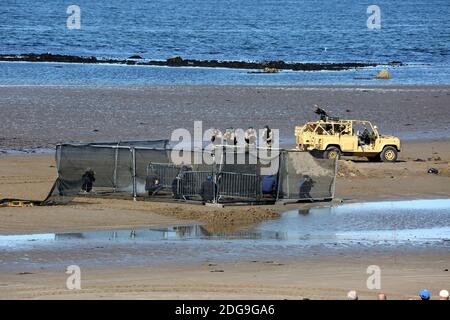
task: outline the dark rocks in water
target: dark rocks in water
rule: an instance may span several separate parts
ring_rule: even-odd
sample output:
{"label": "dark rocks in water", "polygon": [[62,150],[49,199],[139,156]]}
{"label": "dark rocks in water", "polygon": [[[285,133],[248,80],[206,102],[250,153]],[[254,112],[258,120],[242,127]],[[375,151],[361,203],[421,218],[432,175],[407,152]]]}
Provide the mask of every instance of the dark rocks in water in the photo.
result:
{"label": "dark rocks in water", "polygon": [[[166,60],[167,66],[185,66],[208,67],[236,68],[239,69],[252,69],[275,70],[289,69],[296,71],[306,71],[329,70],[343,70],[353,68],[370,67],[374,67],[378,65],[373,63],[287,63],[283,61],[256,62],[238,61],[198,60],[184,59],[178,56],[172,57]],[[150,61],[147,63],[142,63],[151,65],[158,64],[162,64],[155,61]]]}
{"label": "dark rocks in water", "polygon": [[366,63],[356,62],[334,63],[289,63],[277,60],[273,61],[254,62],[246,61],[234,61],[204,60],[184,59],[180,56],[176,56],[163,60],[137,61],[143,58],[135,54],[127,59],[112,59],[66,55],[52,54],[48,53],[42,54],[28,53],[30,54],[8,55],[0,55],[0,61],[17,61],[40,62],[82,63],[113,64],[145,65],[164,66],[181,66],[204,67],[215,67],[243,69],[276,70],[312,71],[327,70],[334,71],[367,67],[377,67],[380,63]]}
{"label": "dark rocks in water", "polygon": [[175,57],[168,58],[166,61],[168,65],[173,66],[180,66],[187,65],[183,62],[185,61],[179,56],[175,56]]}
{"label": "dark rocks in water", "polygon": [[97,63],[98,61],[96,57],[84,57],[68,55],[51,54],[49,53],[39,54],[29,53],[31,54],[11,55],[0,55],[0,61],[17,61],[40,62],[53,62],[74,63]]}

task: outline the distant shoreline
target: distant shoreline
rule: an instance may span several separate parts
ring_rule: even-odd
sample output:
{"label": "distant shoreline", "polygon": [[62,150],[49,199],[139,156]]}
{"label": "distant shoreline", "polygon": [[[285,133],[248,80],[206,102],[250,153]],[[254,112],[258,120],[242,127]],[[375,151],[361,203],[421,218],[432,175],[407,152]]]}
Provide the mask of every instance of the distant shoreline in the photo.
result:
{"label": "distant shoreline", "polygon": [[189,67],[199,67],[222,68],[259,70],[267,68],[278,70],[309,71],[337,71],[361,68],[382,66],[386,65],[397,66],[404,65],[399,61],[393,61],[386,63],[341,62],[329,63],[321,63],[273,61],[264,61],[260,62],[256,61],[222,60],[207,60],[187,59],[177,56],[169,58],[165,60],[157,60],[145,59],[137,54],[126,59],[112,58],[99,58],[94,56],[86,57],[88,56],[65,55],[46,53],[41,54],[31,53],[23,54],[0,54],[0,61],[13,62],[46,62],[69,63],[104,64],[132,65],[149,66]]}

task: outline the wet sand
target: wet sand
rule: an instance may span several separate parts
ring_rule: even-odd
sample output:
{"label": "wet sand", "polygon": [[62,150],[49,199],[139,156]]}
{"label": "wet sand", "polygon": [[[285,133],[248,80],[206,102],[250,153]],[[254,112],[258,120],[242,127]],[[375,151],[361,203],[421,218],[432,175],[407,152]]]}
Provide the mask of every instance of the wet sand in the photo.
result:
{"label": "wet sand", "polygon": [[[437,299],[438,291],[448,286],[449,276],[450,255],[422,253],[410,255],[398,252],[399,254],[379,255],[367,253],[362,256],[338,256],[288,260],[262,260],[231,262],[221,262],[205,261],[201,263],[138,267],[112,268],[81,268],[81,290],[67,290],[65,286],[67,276],[63,268],[55,270],[18,270],[0,273],[0,299],[289,299],[298,300],[303,298],[318,299],[344,299],[349,290],[357,289],[360,299],[376,299],[376,294],[380,291],[386,292],[388,299],[417,299],[418,292],[423,288],[430,290],[433,299]],[[378,265],[381,269],[381,290],[370,290],[365,286],[368,276],[366,272],[369,265]]]}
{"label": "wet sand", "polygon": [[410,139],[445,138],[450,136],[450,86],[340,86],[292,87],[270,86],[200,86],[190,85],[168,86],[143,85],[137,86],[94,87],[74,86],[0,86],[0,109],[2,113],[2,124],[0,128],[0,149],[14,149],[52,147],[55,143],[71,141],[112,141],[136,139],[167,139],[175,128],[186,128],[192,131],[194,120],[202,120],[204,129],[215,127],[223,129],[228,127],[243,128],[250,126],[262,129],[267,123],[273,128],[278,128],[284,143],[294,144],[294,126],[317,118],[313,111],[315,103],[325,107],[333,115],[345,118],[370,120],[379,127],[382,133],[399,135]]}

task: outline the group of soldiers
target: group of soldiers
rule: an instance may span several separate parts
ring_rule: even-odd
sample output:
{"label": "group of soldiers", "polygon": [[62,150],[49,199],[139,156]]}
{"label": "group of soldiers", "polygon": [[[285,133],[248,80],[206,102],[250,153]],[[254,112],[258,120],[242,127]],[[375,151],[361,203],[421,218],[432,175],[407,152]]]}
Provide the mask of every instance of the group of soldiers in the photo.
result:
{"label": "group of soldiers", "polygon": [[[222,144],[225,145],[238,145],[238,138],[235,128],[231,127],[226,129],[224,134],[217,128],[213,129],[213,132],[211,138],[211,142],[218,145]],[[256,146],[257,142],[257,134],[256,130],[252,127],[248,127],[244,133],[244,141],[245,146]],[[264,142],[266,147],[271,148],[273,141],[273,132],[267,124],[264,128],[262,138]]]}

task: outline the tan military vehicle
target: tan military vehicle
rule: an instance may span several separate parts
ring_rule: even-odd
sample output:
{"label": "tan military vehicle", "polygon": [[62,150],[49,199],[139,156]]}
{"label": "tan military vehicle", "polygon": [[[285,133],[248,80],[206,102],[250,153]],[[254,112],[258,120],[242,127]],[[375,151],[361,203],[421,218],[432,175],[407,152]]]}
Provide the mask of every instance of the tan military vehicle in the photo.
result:
{"label": "tan military vehicle", "polygon": [[328,117],[324,111],[318,108],[315,113],[321,114],[321,120],[314,122],[309,122],[302,126],[295,126],[295,132],[297,148],[301,150],[307,150],[329,159],[338,158],[342,155],[350,156],[367,157],[369,161],[374,161],[395,162],[401,149],[400,139],[393,136],[379,135],[377,127],[372,125],[371,122],[362,120],[344,120]]}

